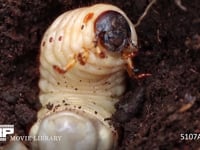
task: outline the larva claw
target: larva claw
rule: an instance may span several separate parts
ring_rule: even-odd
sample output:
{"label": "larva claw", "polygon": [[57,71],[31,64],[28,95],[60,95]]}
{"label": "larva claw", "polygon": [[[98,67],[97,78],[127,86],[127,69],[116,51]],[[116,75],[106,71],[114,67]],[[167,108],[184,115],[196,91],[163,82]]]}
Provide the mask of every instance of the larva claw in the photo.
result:
{"label": "larva claw", "polygon": [[141,73],[143,74],[136,75],[136,79],[141,79],[152,76],[152,74],[148,73]]}

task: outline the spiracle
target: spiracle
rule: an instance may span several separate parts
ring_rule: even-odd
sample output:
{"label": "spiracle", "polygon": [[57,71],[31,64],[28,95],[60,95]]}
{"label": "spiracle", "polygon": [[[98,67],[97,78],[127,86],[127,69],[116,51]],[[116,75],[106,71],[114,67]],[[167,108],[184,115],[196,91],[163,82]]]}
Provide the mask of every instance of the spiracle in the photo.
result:
{"label": "spiracle", "polygon": [[39,86],[40,90],[39,99],[42,105],[42,109],[38,113],[38,120],[32,127],[29,134],[32,136],[49,136],[58,135],[62,137],[60,141],[32,141],[32,149],[37,150],[89,150],[111,150],[115,149],[117,145],[118,135],[109,118],[110,118],[115,111],[114,105],[123,94],[126,88],[125,79],[126,70],[130,73],[133,68],[132,58],[137,51],[137,36],[133,25],[126,15],[122,10],[115,6],[107,4],[97,4],[92,6],[80,8],[66,12],[58,17],[47,30],[42,39],[40,53],[40,75]]}

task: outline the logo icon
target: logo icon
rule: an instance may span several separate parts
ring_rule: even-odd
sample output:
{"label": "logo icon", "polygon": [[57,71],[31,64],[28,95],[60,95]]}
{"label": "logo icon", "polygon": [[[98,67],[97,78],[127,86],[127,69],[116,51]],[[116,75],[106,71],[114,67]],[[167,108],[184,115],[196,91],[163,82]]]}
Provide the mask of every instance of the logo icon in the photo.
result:
{"label": "logo icon", "polygon": [[0,141],[6,141],[6,136],[10,134],[13,134],[14,132],[14,125],[0,125]]}

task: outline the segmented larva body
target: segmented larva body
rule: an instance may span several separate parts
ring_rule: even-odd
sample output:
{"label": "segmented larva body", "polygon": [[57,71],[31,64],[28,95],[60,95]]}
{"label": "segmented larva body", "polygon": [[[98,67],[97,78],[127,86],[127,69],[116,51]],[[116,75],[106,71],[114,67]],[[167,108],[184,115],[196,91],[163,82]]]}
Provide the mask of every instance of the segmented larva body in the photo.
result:
{"label": "segmented larva body", "polygon": [[137,38],[134,27],[123,11],[113,5],[103,4],[97,4],[90,7],[81,8],[66,12],[57,18],[45,33],[41,43],[40,58],[40,78],[39,85],[40,91],[39,98],[43,107],[38,113],[38,119],[30,131],[30,135],[62,135],[61,142],[49,142],[45,141],[39,142],[33,142],[33,149],[47,150],[85,149],[97,150],[115,149],[117,142],[117,133],[114,129],[108,118],[113,114],[115,110],[114,105],[125,90],[125,75],[126,67],[132,68],[131,59],[133,56],[134,48],[137,44]]}

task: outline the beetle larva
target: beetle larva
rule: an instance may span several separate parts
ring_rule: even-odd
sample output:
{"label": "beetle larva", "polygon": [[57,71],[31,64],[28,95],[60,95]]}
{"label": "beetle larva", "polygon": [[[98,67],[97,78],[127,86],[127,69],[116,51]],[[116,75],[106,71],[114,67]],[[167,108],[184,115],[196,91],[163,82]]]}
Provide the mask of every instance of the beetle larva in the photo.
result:
{"label": "beetle larva", "polygon": [[29,132],[31,136],[39,136],[43,135],[48,136],[58,135],[62,136],[61,141],[37,141],[32,143],[33,149],[48,150],[53,150],[57,149],[62,150],[66,149],[71,150],[103,150],[114,149],[117,144],[118,135],[111,123],[109,119],[115,111],[114,105],[125,90],[125,72],[127,67],[129,72],[133,67],[131,60],[137,50],[137,37],[134,27],[131,22],[122,10],[112,5],[104,4],[97,4],[90,7],[79,8],[65,13],[58,17],[48,29],[45,34],[41,43],[40,60],[40,78],[39,85],[40,91],[39,98],[43,107],[38,113],[38,119]]}

